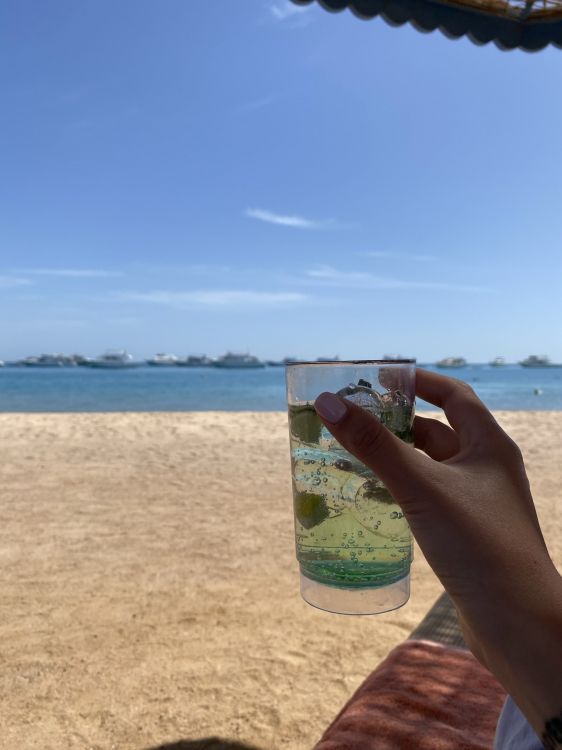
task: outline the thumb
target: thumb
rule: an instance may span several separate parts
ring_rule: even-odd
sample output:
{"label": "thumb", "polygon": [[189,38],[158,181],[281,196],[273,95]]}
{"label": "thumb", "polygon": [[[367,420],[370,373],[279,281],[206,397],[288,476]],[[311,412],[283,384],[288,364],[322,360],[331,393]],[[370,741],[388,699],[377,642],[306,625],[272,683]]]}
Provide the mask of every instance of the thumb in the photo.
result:
{"label": "thumb", "polygon": [[427,481],[429,459],[398,438],[377,419],[358,406],[329,392],[324,392],[315,400],[315,410],[330,432],[342,446],[359,459],[381,479],[395,498],[400,500],[409,496],[423,483]]}

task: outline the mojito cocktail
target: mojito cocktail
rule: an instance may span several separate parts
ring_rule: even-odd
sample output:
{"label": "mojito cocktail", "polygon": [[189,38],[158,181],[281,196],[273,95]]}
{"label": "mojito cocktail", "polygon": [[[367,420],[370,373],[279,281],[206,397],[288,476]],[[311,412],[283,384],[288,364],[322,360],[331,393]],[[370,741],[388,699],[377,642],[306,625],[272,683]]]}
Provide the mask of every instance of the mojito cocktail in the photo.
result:
{"label": "mojito cocktail", "polygon": [[[306,398],[317,379],[320,390],[332,390],[370,412],[404,441],[413,443],[412,428],[414,414],[413,393],[413,363],[396,363],[394,372],[392,364],[329,363],[289,366],[287,370],[291,458],[297,555],[301,572],[301,589],[304,599],[321,608],[346,613],[367,613],[385,611],[405,603],[409,594],[409,573],[412,556],[411,534],[403,513],[379,478],[338,443],[316,414],[312,400]],[[326,368],[330,368],[331,388],[325,388]],[[298,368],[313,368],[308,373],[297,373]],[[318,377],[318,368],[324,368],[323,377]],[[305,401],[298,398],[299,393],[305,396]],[[345,384],[350,375],[354,379]]]}

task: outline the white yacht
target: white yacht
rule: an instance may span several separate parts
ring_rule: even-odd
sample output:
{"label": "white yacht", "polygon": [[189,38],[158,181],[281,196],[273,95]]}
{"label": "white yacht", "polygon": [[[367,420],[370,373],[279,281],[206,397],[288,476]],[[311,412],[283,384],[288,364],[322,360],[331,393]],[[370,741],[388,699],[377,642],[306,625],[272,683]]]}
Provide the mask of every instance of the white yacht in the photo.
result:
{"label": "white yacht", "polygon": [[437,368],[444,369],[453,369],[465,367],[467,363],[465,359],[461,357],[447,357],[435,363]]}
{"label": "white yacht", "polygon": [[30,356],[18,362],[18,364],[28,367],[61,367],[65,365],[64,356],[56,354],[42,354],[39,356]]}
{"label": "white yacht", "polygon": [[247,353],[243,354],[228,352],[228,353],[220,357],[214,362],[214,366],[227,369],[237,369],[241,368],[245,369],[254,368],[261,368],[265,367],[265,363],[261,361],[256,357]]}
{"label": "white yacht", "polygon": [[135,367],[140,365],[141,363],[134,361],[132,356],[124,350],[109,350],[104,354],[92,360],[88,363],[89,367],[108,369],[119,369]]}
{"label": "white yacht", "polygon": [[519,363],[522,367],[531,368],[539,368],[558,367],[562,367],[562,364],[557,364],[550,362],[549,358],[545,355],[531,355]]}
{"label": "white yacht", "polygon": [[497,356],[488,364],[493,367],[501,367],[506,365],[507,364],[505,358],[502,356]]}
{"label": "white yacht", "polygon": [[147,364],[153,366],[176,366],[178,363],[178,357],[173,354],[157,353],[154,357],[147,360]]}
{"label": "white yacht", "polygon": [[205,355],[190,355],[182,359],[178,359],[177,365],[185,367],[205,367],[210,366],[214,363],[212,359]]}

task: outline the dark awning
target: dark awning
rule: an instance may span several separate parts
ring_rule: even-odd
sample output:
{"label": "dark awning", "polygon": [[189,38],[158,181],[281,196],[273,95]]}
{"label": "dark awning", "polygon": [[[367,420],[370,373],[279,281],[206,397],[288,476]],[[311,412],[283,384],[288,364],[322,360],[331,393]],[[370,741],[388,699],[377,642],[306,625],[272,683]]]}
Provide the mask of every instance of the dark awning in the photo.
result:
{"label": "dark awning", "polygon": [[458,38],[465,35],[478,45],[493,42],[500,48],[505,50],[519,48],[529,51],[537,51],[550,44],[562,47],[562,0],[291,0],[296,4],[302,6],[317,2],[328,11],[341,11],[348,8],[360,18],[369,19],[380,16],[391,25],[401,25],[408,22],[423,33],[438,29],[451,38]]}

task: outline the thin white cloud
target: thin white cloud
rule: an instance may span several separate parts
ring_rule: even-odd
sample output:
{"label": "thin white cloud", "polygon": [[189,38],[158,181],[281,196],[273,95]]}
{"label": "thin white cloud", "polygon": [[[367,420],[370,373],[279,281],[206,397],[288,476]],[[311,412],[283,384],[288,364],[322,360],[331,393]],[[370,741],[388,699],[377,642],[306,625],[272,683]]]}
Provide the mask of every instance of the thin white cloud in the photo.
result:
{"label": "thin white cloud", "polygon": [[194,290],[185,292],[163,291],[139,292],[122,292],[118,294],[118,298],[123,301],[158,304],[170,307],[183,309],[187,308],[226,309],[232,310],[239,309],[256,309],[282,307],[297,303],[301,303],[307,301],[307,295],[295,292],[266,292],[246,290]]}
{"label": "thin white cloud", "polygon": [[243,113],[260,110],[268,106],[274,102],[278,98],[273,94],[272,94],[253,100],[252,100],[242,104],[238,107],[236,111],[240,113]]}
{"label": "thin white cloud", "polygon": [[305,275],[313,281],[328,286],[345,288],[391,290],[435,290],[469,292],[487,292],[492,290],[485,287],[474,285],[432,281],[413,281],[376,275],[368,272],[354,271],[342,271],[329,266],[321,266],[306,271]]}
{"label": "thin white cloud", "polygon": [[281,22],[285,21],[289,19],[293,19],[297,16],[301,17],[309,11],[311,7],[297,6],[289,0],[285,0],[282,2],[275,2],[270,4],[269,7],[270,12],[274,19]]}
{"label": "thin white cloud", "polygon": [[309,219],[296,215],[285,215],[277,214],[267,209],[253,208],[248,208],[245,212],[246,216],[260,221],[276,225],[294,228],[314,230],[334,228],[338,225],[333,219],[323,220],[317,220]]}
{"label": "thin white cloud", "polygon": [[15,288],[23,286],[28,286],[34,283],[32,280],[25,278],[17,276],[7,275],[0,275],[0,288]]}
{"label": "thin white cloud", "polygon": [[426,254],[406,253],[400,252],[378,251],[366,251],[357,253],[357,254],[363,257],[367,257],[379,259],[386,259],[409,260],[428,262],[433,262],[438,260],[437,256]]}
{"label": "thin white cloud", "polygon": [[71,278],[94,278],[117,277],[123,274],[117,271],[100,269],[55,268],[32,268],[30,269],[23,269],[21,272],[26,274],[44,276],[62,277]]}

